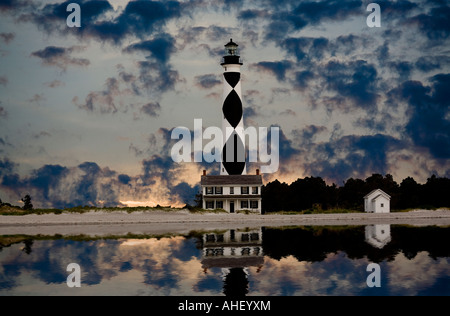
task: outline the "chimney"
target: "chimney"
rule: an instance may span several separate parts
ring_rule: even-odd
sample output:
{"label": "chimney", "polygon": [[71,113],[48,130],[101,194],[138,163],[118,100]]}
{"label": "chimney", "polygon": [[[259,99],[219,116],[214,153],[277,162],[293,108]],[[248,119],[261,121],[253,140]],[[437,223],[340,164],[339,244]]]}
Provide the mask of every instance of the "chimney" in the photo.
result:
{"label": "chimney", "polygon": [[260,170],[258,169],[256,169],[256,175],[260,175]]}
{"label": "chimney", "polygon": [[203,176],[206,176],[206,170],[203,170]]}

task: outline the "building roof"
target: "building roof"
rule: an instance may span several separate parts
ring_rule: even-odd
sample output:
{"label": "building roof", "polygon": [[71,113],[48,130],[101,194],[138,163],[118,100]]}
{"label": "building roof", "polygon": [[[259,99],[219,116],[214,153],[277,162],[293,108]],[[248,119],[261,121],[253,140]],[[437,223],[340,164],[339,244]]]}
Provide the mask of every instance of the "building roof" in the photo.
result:
{"label": "building roof", "polygon": [[201,185],[205,186],[226,185],[261,185],[263,184],[261,175],[223,175],[215,176],[212,175],[208,176],[201,176]]}
{"label": "building roof", "polygon": [[389,195],[385,192],[380,189],[376,189],[372,191],[365,196],[364,195],[364,199],[369,199],[371,197],[372,197],[371,199],[375,199],[382,195],[386,198],[390,200],[391,196]]}

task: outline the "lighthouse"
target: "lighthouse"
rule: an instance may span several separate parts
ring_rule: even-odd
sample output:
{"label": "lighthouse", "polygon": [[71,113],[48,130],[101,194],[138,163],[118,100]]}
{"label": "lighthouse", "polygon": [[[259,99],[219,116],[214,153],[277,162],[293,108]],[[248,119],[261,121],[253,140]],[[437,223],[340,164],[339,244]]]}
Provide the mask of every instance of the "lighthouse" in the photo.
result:
{"label": "lighthouse", "polygon": [[244,143],[245,139],[244,133],[243,112],[241,81],[241,73],[240,69],[243,64],[239,54],[238,45],[230,38],[230,42],[225,45],[225,54],[222,59],[221,65],[224,69],[223,76],[223,102],[222,111],[223,115],[222,130],[224,137],[223,141],[224,145],[221,157],[222,157],[220,175],[246,175],[245,151],[245,147]]}
{"label": "lighthouse", "polygon": [[238,45],[231,40],[225,46],[225,54],[222,59],[221,64],[223,68],[223,98],[221,111],[222,115],[222,122],[223,146],[221,154],[220,171],[220,175],[207,175],[205,169],[201,177],[202,197],[202,204],[204,209],[223,209],[230,213],[241,212],[262,214],[262,199],[261,192],[263,184],[261,175],[258,168],[255,175],[247,175],[242,95],[241,84],[241,67],[243,64],[239,54]]}

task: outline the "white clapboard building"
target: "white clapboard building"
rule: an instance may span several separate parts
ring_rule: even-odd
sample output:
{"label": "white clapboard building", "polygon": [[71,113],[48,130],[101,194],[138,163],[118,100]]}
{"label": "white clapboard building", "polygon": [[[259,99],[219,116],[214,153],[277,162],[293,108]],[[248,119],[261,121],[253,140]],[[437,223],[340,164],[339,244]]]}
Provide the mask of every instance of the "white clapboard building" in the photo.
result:
{"label": "white clapboard building", "polygon": [[262,177],[257,169],[257,175],[207,175],[205,170],[201,179],[203,205],[203,209],[223,209],[231,213],[235,213],[241,210],[247,210],[256,213],[261,213],[261,191],[263,183],[262,181]]}
{"label": "white clapboard building", "polygon": [[364,198],[364,206],[365,212],[372,213],[390,213],[390,201],[391,197],[386,193],[380,189],[376,189],[367,194]]}

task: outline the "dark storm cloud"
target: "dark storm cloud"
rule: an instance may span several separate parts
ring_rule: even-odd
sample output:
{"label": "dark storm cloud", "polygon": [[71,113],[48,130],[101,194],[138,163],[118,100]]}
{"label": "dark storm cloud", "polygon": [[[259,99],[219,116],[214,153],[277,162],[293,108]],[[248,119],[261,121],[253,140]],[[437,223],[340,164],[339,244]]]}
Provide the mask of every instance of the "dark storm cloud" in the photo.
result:
{"label": "dark storm cloud", "polygon": [[96,163],[90,162],[86,162],[71,168],[59,165],[46,165],[38,169],[32,170],[29,175],[22,178],[16,173],[14,173],[14,165],[6,159],[6,161],[0,161],[0,165],[1,187],[3,191],[8,193],[15,200],[19,199],[26,194],[30,194],[36,207],[51,207],[62,208],[82,205],[99,205],[101,199],[103,205],[115,206],[120,205],[117,197],[116,178],[116,173],[107,168],[101,169]]}
{"label": "dark storm cloud", "polygon": [[174,89],[176,83],[180,80],[178,71],[172,69],[171,65],[165,65],[160,63],[148,61],[142,61],[137,63],[140,71],[139,76],[139,80],[143,87],[148,91],[157,93],[161,93],[169,91]]}
{"label": "dark storm cloud", "polygon": [[302,129],[303,130],[298,130],[298,129],[293,131],[294,139],[299,142],[301,147],[303,147],[306,145],[312,144],[315,142],[317,135],[326,131],[327,131],[327,128],[323,126],[311,125],[309,125]]}
{"label": "dark storm cloud", "polygon": [[416,69],[417,69],[423,72],[428,72],[439,69],[445,66],[450,65],[450,57],[448,56],[441,55],[437,56],[422,56],[418,58],[414,65],[415,65]]}
{"label": "dark storm cloud", "polygon": [[422,13],[411,18],[407,19],[406,24],[415,24],[422,33],[427,36],[428,39],[437,41],[441,40],[445,40],[449,37],[450,33],[450,25],[448,22],[448,18],[450,15],[450,8],[447,3],[442,3],[441,6],[432,8],[426,13]]}
{"label": "dark storm cloud", "polygon": [[57,187],[60,183],[60,179],[66,175],[67,175],[68,169],[62,166],[58,165],[45,165],[39,169],[34,171],[30,177],[27,181],[28,181],[27,185],[32,187],[39,188],[42,194],[42,197],[47,201],[49,197],[49,190]]}
{"label": "dark storm cloud", "polygon": [[3,12],[10,11],[18,11],[22,9],[22,8],[26,8],[30,6],[31,5],[31,1],[29,0],[0,0],[0,12],[3,11]]}
{"label": "dark storm cloud", "polygon": [[75,2],[70,0],[57,4],[47,4],[38,10],[34,10],[22,15],[20,20],[31,21],[48,33],[58,31],[63,35],[72,34],[79,37],[94,38],[103,42],[108,42],[114,44],[119,44],[128,36],[135,36],[139,38],[144,38],[156,32],[159,32],[168,20],[180,16],[182,8],[181,3],[174,1],[151,1],[141,0],[128,2],[126,6],[123,10],[117,17],[110,19],[104,19],[106,13],[113,11],[112,5],[107,1],[75,1],[81,8],[81,28],[67,28],[66,21],[69,12],[66,11],[68,4]]}
{"label": "dark storm cloud", "polygon": [[150,56],[149,56],[162,63],[167,63],[170,58],[171,54],[176,51],[175,48],[175,41],[173,37],[167,34],[163,34],[152,40],[143,41],[139,43],[133,44],[125,48],[124,51],[130,53],[130,52],[141,51],[145,53],[150,53]]}
{"label": "dark storm cloud", "polygon": [[278,81],[284,81],[286,77],[286,72],[290,69],[292,68],[292,62],[291,62],[287,60],[283,60],[281,61],[271,62],[267,61],[263,61],[252,65],[253,68],[254,66],[257,70],[262,71],[266,71],[275,75]]}
{"label": "dark storm cloud", "polygon": [[84,50],[84,48],[79,46],[74,46],[67,48],[61,47],[49,46],[45,48],[45,49],[33,52],[31,56],[40,58],[43,64],[47,66],[55,66],[60,68],[66,70],[68,66],[87,66],[91,63],[88,59],[80,58],[76,58],[69,56],[74,52],[78,52]]}
{"label": "dark storm cloud", "polygon": [[130,180],[131,182],[131,177],[125,174],[120,174],[118,177],[118,181],[123,184],[129,184]]}
{"label": "dark storm cloud", "polygon": [[410,62],[406,61],[393,61],[388,63],[390,69],[398,74],[399,80],[404,81],[410,78],[411,73],[414,69],[414,65]]}
{"label": "dark storm cloud", "polygon": [[287,38],[281,41],[281,46],[286,50],[289,55],[295,56],[298,62],[307,63],[313,60],[319,60],[323,58],[325,52],[330,50],[329,44],[329,40],[323,37],[316,38],[302,37],[297,38]]}
{"label": "dark storm cloud", "polygon": [[157,102],[153,102],[155,103],[150,103],[146,104],[141,107],[141,112],[152,117],[158,117],[160,112],[161,108],[160,104]]}
{"label": "dark storm cloud", "polygon": [[300,71],[295,73],[295,77],[293,83],[294,88],[301,90],[303,90],[307,88],[310,81],[315,78],[315,74],[312,71],[308,70],[303,70],[305,71]]}
{"label": "dark storm cloud", "polygon": [[198,185],[191,187],[187,182],[183,182],[178,184],[171,189],[171,192],[176,196],[184,203],[188,204],[193,205],[195,197],[197,193],[201,192],[201,187],[202,186]]}
{"label": "dark storm cloud", "polygon": [[406,126],[406,133],[413,141],[418,146],[428,148],[430,152],[435,158],[446,159],[450,158],[450,109],[449,105],[450,95],[450,74],[439,74],[429,78],[431,86],[425,86],[422,82],[416,81],[406,81],[397,88],[390,91],[389,96],[394,101],[396,100],[404,102],[408,105],[407,114],[409,114],[409,121]]}
{"label": "dark storm cloud", "polygon": [[367,61],[361,60],[347,62],[331,61],[319,70],[319,74],[324,81],[325,86],[331,91],[333,91],[341,98],[346,98],[352,101],[354,106],[357,107],[362,108],[369,112],[373,112],[376,111],[376,103],[379,91],[378,88],[378,73],[374,65],[370,64]]}
{"label": "dark storm cloud", "polygon": [[1,181],[1,176],[5,175],[10,174],[14,171],[16,164],[8,159],[9,158],[3,158],[5,159],[0,159],[0,179]]}
{"label": "dark storm cloud", "polygon": [[[69,0],[61,3],[56,3],[46,4],[40,8],[30,8],[30,11],[20,16],[20,20],[31,21],[37,25],[41,29],[48,33],[51,33],[58,30],[64,34],[74,33],[80,36],[89,32],[92,32],[91,28],[95,21],[105,13],[114,9],[112,8],[108,1],[73,1]],[[69,12],[67,12],[67,6],[71,3],[79,3],[81,10],[81,22],[82,28],[67,29],[66,22]]]}
{"label": "dark storm cloud", "polygon": [[264,10],[248,9],[249,10],[244,10],[239,13],[237,17],[240,19],[245,20],[250,20],[258,18],[264,18],[270,15],[269,11],[268,10]]}
{"label": "dark storm cloud", "polygon": [[195,85],[199,87],[205,89],[210,89],[218,85],[222,85],[222,80],[220,80],[218,75],[214,74],[207,74],[203,75],[197,76],[193,79],[195,79]]}
{"label": "dark storm cloud", "polygon": [[377,134],[367,136],[349,135],[327,142],[314,145],[309,149],[313,151],[313,161],[304,163],[305,173],[312,174],[339,183],[351,177],[364,177],[369,174],[376,173],[386,174],[391,166],[387,157],[389,152],[396,151],[404,147],[402,142],[388,135]]}
{"label": "dark storm cloud", "polygon": [[[316,25],[322,22],[337,20],[343,20],[353,15],[360,14],[365,10],[362,1],[341,1],[334,0],[330,1],[308,1],[302,2],[296,7],[292,7],[292,2],[281,2],[275,6],[279,10],[274,10],[270,17],[270,22],[265,31],[267,40],[271,40],[278,42],[284,39],[289,32],[294,31],[298,31],[309,25]],[[246,20],[255,18],[255,15],[250,11],[243,10],[240,15],[241,19]],[[273,2],[269,2],[272,7]]]}

